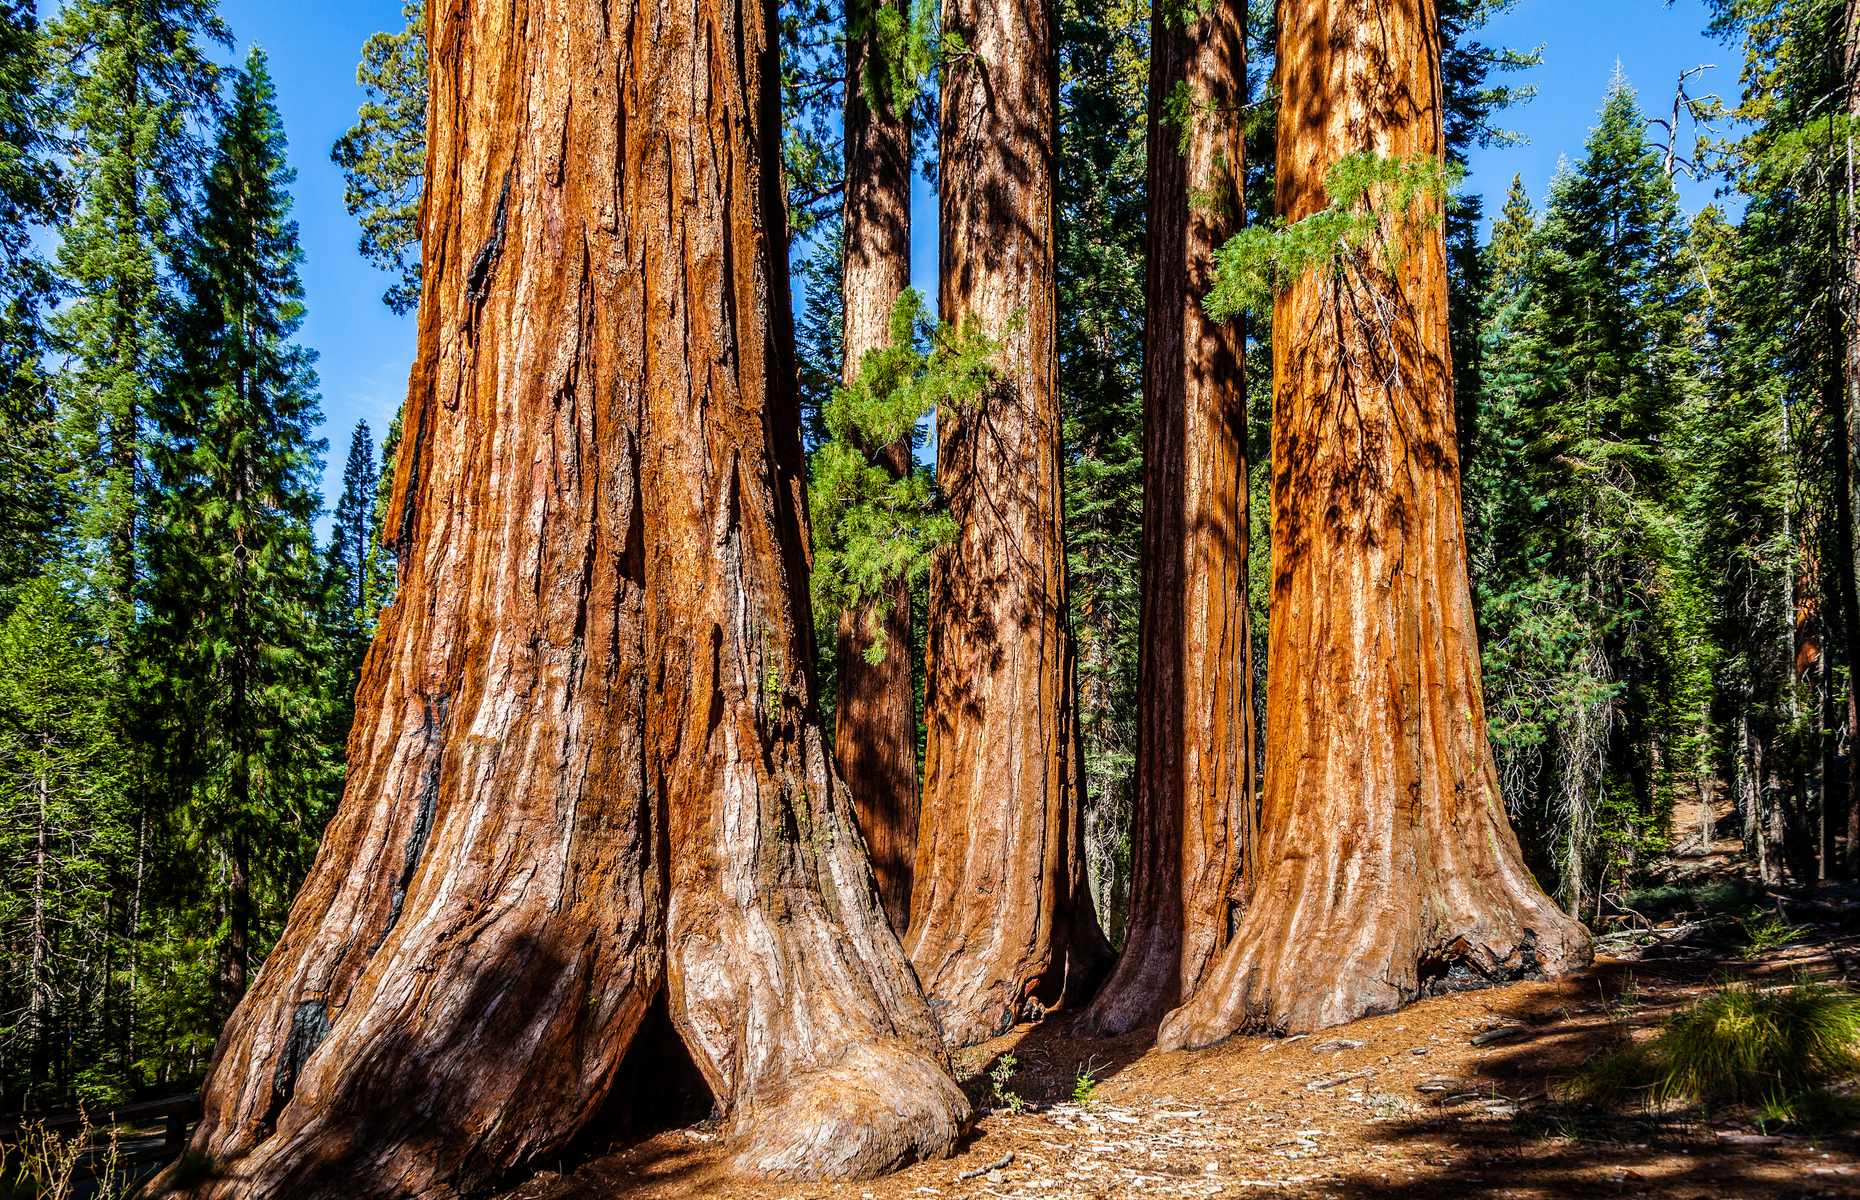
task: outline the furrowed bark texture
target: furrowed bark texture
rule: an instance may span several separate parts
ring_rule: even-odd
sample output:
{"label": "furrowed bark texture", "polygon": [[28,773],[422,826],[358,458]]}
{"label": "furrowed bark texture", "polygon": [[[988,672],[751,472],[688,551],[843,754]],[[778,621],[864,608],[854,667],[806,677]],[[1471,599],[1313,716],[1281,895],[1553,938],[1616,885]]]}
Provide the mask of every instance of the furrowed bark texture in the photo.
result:
{"label": "furrowed bark texture", "polygon": [[[900,934],[907,928],[920,803],[916,766],[916,718],[911,666],[911,599],[908,585],[899,581],[889,596],[890,612],[883,625],[887,650],[878,665],[865,662],[872,612],[866,608],[843,613],[838,623],[835,757],[850,792],[889,919]],[[892,306],[910,283],[911,124],[907,105],[867,94],[865,74],[881,53],[876,26],[869,19],[849,22],[844,137],[845,146],[843,379],[850,387],[866,351],[888,347]],[[870,457],[900,477],[912,470],[912,448],[908,440],[872,452]]]}
{"label": "furrowed bark texture", "polygon": [[842,787],[831,775],[812,707],[798,425],[778,191],[778,112],[769,13],[701,0],[610,9],[590,0],[467,7],[455,0],[433,11],[424,295],[396,483],[401,586],[366,660],[349,749],[350,783],[284,934],[220,1040],[193,1143],[222,1173],[195,1193],[219,1197],[440,1197],[480,1192],[561,1151],[607,1096],[626,1047],[659,988],[727,1120],[741,1166],[784,1176],[861,1176],[950,1148],[967,1106],[945,1071],[935,1024],[879,908]]}
{"label": "furrowed bark texture", "polygon": [[[1393,1009],[1431,991],[1565,972],[1589,960],[1588,936],[1536,888],[1509,827],[1485,730],[1476,635],[1466,575],[1446,326],[1447,284],[1439,206],[1424,201],[1414,223],[1384,211],[1381,236],[1402,252],[1393,279],[1367,253],[1333,271],[1312,270],[1278,295],[1274,316],[1273,595],[1262,828],[1264,871],[1235,937],[1196,996],[1162,1022],[1161,1047],[1206,1046],[1246,1026],[1306,1031]],[[1439,161],[1443,149],[1437,16],[1432,0],[1293,0],[1280,6],[1277,209],[1293,222],[1327,206],[1326,170],[1348,152]]]}
{"label": "furrowed bark texture", "polygon": [[1219,113],[1235,113],[1244,101],[1244,7],[1240,0],[1224,0],[1185,27],[1180,15],[1159,10],[1152,17],[1148,140],[1150,154],[1145,359],[1145,491],[1137,781],[1132,830],[1129,934],[1115,969],[1078,1024],[1078,1032],[1113,1037],[1154,1022],[1193,993],[1247,900],[1249,852],[1255,850],[1251,644],[1247,605],[1248,502],[1243,351],[1239,324],[1209,320],[1199,304],[1212,282],[1212,252],[1240,229],[1244,146],[1240,116],[1202,115],[1185,131],[1165,119],[1165,101],[1183,83]]}
{"label": "furrowed bark texture", "polygon": [[925,785],[907,947],[950,1044],[969,1045],[1003,1032],[1018,1018],[1087,998],[1109,965],[1110,952],[1089,900],[1081,850],[1083,797],[1062,531],[1059,410],[1056,381],[1053,159],[1056,95],[1049,6],[992,0],[954,0],[943,15],[971,52],[950,64],[941,95],[940,317],[1004,340],[996,384],[974,408],[944,406],[938,413],[938,475],[960,533],[932,567],[927,655]]}

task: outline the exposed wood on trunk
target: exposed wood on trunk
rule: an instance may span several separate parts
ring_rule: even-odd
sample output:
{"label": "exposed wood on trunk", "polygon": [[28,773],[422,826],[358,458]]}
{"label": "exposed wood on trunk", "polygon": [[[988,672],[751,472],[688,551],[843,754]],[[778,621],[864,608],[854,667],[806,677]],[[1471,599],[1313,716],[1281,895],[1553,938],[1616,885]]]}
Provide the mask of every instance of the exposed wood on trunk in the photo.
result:
{"label": "exposed wood on trunk", "polygon": [[[919,813],[914,692],[911,675],[911,599],[908,585],[899,581],[889,595],[890,612],[883,624],[886,649],[881,663],[868,663],[870,609],[842,613],[838,627],[835,756],[852,797],[889,919],[901,935],[907,926]],[[858,9],[873,0],[856,0],[849,5],[844,133],[845,146],[843,379],[850,386],[866,351],[889,346],[892,305],[911,282],[911,123],[908,105],[881,86],[879,95],[867,95],[868,68],[881,85],[889,81],[876,23]],[[871,448],[871,457],[899,477],[912,470],[912,448],[908,439],[892,446]]]}
{"label": "exposed wood on trunk", "polygon": [[[1396,1008],[1430,989],[1564,972],[1589,960],[1588,935],[1536,888],[1509,827],[1485,730],[1477,643],[1466,572],[1448,353],[1445,248],[1436,206],[1433,224],[1406,224],[1385,212],[1381,237],[1399,241],[1400,263],[1391,279],[1368,253],[1332,272],[1312,270],[1279,294],[1274,313],[1273,598],[1262,816],[1263,862],[1259,886],[1232,942],[1194,999],[1165,1018],[1158,1041],[1165,1049],[1210,1044],[1247,1025],[1305,1031]],[[1328,205],[1324,181],[1329,166],[1351,152],[1440,161],[1443,150],[1438,24],[1433,0],[1288,0],[1280,6],[1277,210],[1294,222]]]}
{"label": "exposed wood on trunk", "polygon": [[1004,340],[996,385],[973,409],[944,405],[937,415],[939,476],[960,534],[932,568],[927,651],[925,787],[907,947],[951,1044],[969,1045],[1004,1031],[1018,1018],[1089,997],[1111,957],[1089,900],[1081,848],[1083,794],[1061,510],[1060,415],[1057,391],[1054,215],[1055,53],[1049,4],[954,0],[943,8],[945,25],[968,49],[948,65],[941,95],[939,317]]}
{"label": "exposed wood on trunk", "polygon": [[[1148,138],[1150,149],[1145,361],[1144,545],[1136,789],[1131,836],[1131,904],[1127,938],[1116,969],[1079,1023],[1079,1032],[1115,1036],[1153,1022],[1193,993],[1245,903],[1247,854],[1254,848],[1252,669],[1246,581],[1248,503],[1242,334],[1237,322],[1212,322],[1199,305],[1212,281],[1212,253],[1241,227],[1245,9],[1241,0],[1222,0],[1202,17],[1163,7],[1152,16]],[[1214,112],[1193,115],[1186,131],[1167,121],[1165,102],[1183,82]]]}
{"label": "exposed wood on trunk", "polygon": [[879,907],[843,788],[831,774],[813,703],[798,414],[783,256],[773,5],[749,9],[702,0],[613,8],[593,1],[472,7],[455,0],[433,11],[421,333],[395,475],[400,587],[366,659],[349,746],[350,782],[282,937],[219,1041],[193,1143],[225,1173],[196,1194],[220,1197],[442,1197],[487,1190],[527,1164],[552,1160],[604,1102],[628,1044],[659,991],[720,1106],[742,1168],[799,1177],[864,1175],[950,1149],[967,1107],[945,1070],[935,1024]]}

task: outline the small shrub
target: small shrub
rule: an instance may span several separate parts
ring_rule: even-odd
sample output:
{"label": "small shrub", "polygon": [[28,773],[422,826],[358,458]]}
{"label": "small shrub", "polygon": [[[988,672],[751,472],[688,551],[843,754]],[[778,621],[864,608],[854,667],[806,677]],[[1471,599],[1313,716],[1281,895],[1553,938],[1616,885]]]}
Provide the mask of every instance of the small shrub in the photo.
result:
{"label": "small shrub", "polygon": [[1753,918],[1740,922],[1742,937],[1741,957],[1748,961],[1769,950],[1777,948],[1799,939],[1803,934],[1803,929],[1791,925],[1777,916],[1769,915],[1760,919]]}
{"label": "small shrub", "polygon": [[1018,1060],[1013,1055],[1002,1055],[996,1061],[988,1076],[991,1083],[993,1096],[998,1106],[1006,1107],[1015,1113],[1020,1113],[1026,1106],[1026,1100],[1007,1085],[1009,1080],[1015,1073],[1018,1067]]}
{"label": "small shrub", "polygon": [[1075,1078],[1075,1083],[1072,1095],[1072,1100],[1087,1109],[1095,1102],[1095,1095],[1099,1082],[1094,1076],[1105,1068],[1095,1064],[1095,1055],[1091,1060],[1079,1065]]}

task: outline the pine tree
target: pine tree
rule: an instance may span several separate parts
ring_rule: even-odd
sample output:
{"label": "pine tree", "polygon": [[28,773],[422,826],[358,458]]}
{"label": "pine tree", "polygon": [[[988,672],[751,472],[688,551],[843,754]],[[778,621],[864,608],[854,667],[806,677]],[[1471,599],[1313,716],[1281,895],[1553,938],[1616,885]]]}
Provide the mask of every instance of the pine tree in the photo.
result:
{"label": "pine tree", "polygon": [[343,476],[343,491],[334,512],[330,553],[333,566],[340,572],[340,608],[347,611],[356,628],[366,633],[369,627],[363,616],[367,569],[375,496],[379,486],[379,473],[375,467],[373,442],[368,423],[363,419],[353,429]]}
{"label": "pine tree", "polygon": [[0,4],[0,527],[8,532],[0,547],[0,612],[10,605],[15,590],[30,581],[61,549],[70,515],[70,494],[62,482],[71,469],[56,440],[55,415],[44,358],[47,348],[45,321],[54,293],[55,281],[36,244],[64,198],[63,180],[49,157],[54,116],[47,85],[47,55],[33,4],[20,0]]}
{"label": "pine tree", "polygon": [[1098,919],[1115,944],[1121,944],[1127,897],[1137,731],[1136,711],[1142,517],[1144,260],[1146,184],[1145,120],[1149,74],[1149,6],[1098,0],[1073,0],[1055,7],[1061,36],[1059,135],[1056,188],[1059,310],[1059,382],[1063,415],[1066,553],[1073,594],[1071,620],[1077,642],[1079,725],[1085,783],[1085,864]]}
{"label": "pine tree", "polygon": [[[1714,0],[1713,34],[1742,44],[1741,137],[1720,147],[1727,175],[1749,199],[1739,228],[1700,236],[1701,270],[1712,269],[1711,327],[1720,333],[1718,369],[1710,379],[1709,479],[1701,483],[1701,505],[1716,507],[1703,527],[1707,547],[1729,568],[1714,598],[1713,622],[1721,650],[1720,760],[1744,819],[1747,846],[1766,882],[1790,875],[1805,883],[1860,868],[1860,807],[1849,802],[1860,755],[1841,755],[1837,731],[1860,718],[1853,665],[1860,654],[1860,599],[1855,598],[1854,437],[1860,394],[1860,358],[1849,359],[1860,325],[1860,242],[1854,236],[1852,135],[1860,36],[1860,8],[1847,0]],[[1849,846],[1844,864],[1836,841],[1843,833]]]}
{"label": "pine tree", "polygon": [[105,970],[115,946],[111,921],[113,871],[134,842],[120,777],[124,761],[109,720],[108,695],[97,670],[96,650],[75,609],[49,574],[26,583],[0,628],[0,1012],[0,1089],[106,1095],[114,1062],[107,1020],[113,1013]]}
{"label": "pine tree", "polygon": [[73,0],[50,27],[51,41],[64,64],[57,85],[78,196],[56,258],[72,299],[53,320],[58,340],[73,362],[57,379],[65,439],[74,458],[84,466],[83,507],[78,529],[88,573],[85,591],[97,612],[97,629],[116,662],[123,656],[137,624],[133,594],[143,571],[141,539],[146,518],[146,430],[159,416],[158,370],[166,356],[167,264],[191,199],[186,190],[202,174],[203,152],[197,125],[219,109],[219,70],[206,56],[202,40],[231,44],[210,0]]}
{"label": "pine tree", "polygon": [[[375,465],[372,435],[366,421],[358,421],[352,433],[343,478],[343,489],[334,512],[327,562],[326,607],[319,616],[331,651],[324,668],[329,717],[326,740],[333,753],[340,754],[346,745],[353,716],[353,700],[362,664],[374,632],[376,614],[369,603],[369,587],[373,556],[380,551],[370,536],[375,525],[374,510],[381,479]],[[331,803],[340,798],[338,793],[328,797]]]}
{"label": "pine tree", "polygon": [[163,414],[157,459],[162,507],[154,535],[146,655],[154,670],[147,701],[164,728],[163,781],[191,845],[199,847],[222,929],[222,981],[227,999],[238,997],[303,873],[319,827],[329,771],[319,670],[330,648],[315,618],[324,605],[322,565],[314,550],[311,523],[322,504],[313,488],[324,444],[310,435],[320,417],[311,352],[289,342],[303,320],[297,233],[287,189],[292,177],[265,56],[254,48],[239,73],[181,263],[186,300],[173,322],[172,408]]}
{"label": "pine tree", "polygon": [[[816,226],[809,253],[793,268],[803,306],[796,322],[797,351],[804,449],[811,455],[828,437],[823,414],[835,390],[841,386],[844,345],[843,250],[838,217],[829,216]],[[830,638],[822,641],[821,653],[829,653]]]}
{"label": "pine tree", "polygon": [[[1512,74],[1542,64],[1542,52],[1488,46],[1473,37],[1493,19],[1515,7],[1519,0],[1444,0],[1439,4],[1446,158],[1463,167],[1472,148],[1512,145],[1523,138],[1496,125],[1496,117],[1504,110],[1529,101],[1536,93],[1534,85],[1510,86],[1494,81],[1494,76]],[[1446,215],[1449,279],[1449,326],[1455,378],[1456,426],[1463,467],[1477,457],[1480,431],[1477,416],[1481,363],[1479,320],[1484,268],[1478,237],[1484,214],[1480,195],[1462,189],[1454,196]]]}
{"label": "pine tree", "polygon": [[391,524],[398,531],[398,522],[391,520],[394,481],[401,435],[401,416],[398,412],[391,422],[381,447],[382,461],[370,513],[368,552],[365,560],[362,623],[368,629],[374,629],[378,624],[382,610],[392,604],[397,588],[398,558],[388,535]]}
{"label": "pine tree", "polygon": [[847,6],[843,0],[780,0],[778,9],[781,50],[783,125],[782,162],[791,253],[839,223],[845,179],[843,127],[847,49]]}
{"label": "pine tree", "polygon": [[1673,783],[1697,765],[1696,733],[1706,694],[1678,652],[1700,638],[1683,497],[1697,357],[1684,325],[1692,300],[1685,223],[1658,156],[1647,143],[1633,91],[1617,77],[1580,163],[1557,176],[1542,223],[1533,232],[1528,203],[1515,185],[1488,259],[1494,275],[1486,296],[1485,377],[1478,420],[1487,449],[1466,505],[1474,513],[1475,573],[1494,737],[1508,800],[1537,855],[1535,868],[1555,881],[1572,912],[1629,877],[1671,804]]}
{"label": "pine tree", "polygon": [[359,251],[367,261],[397,277],[382,298],[394,313],[404,315],[417,307],[420,297],[419,221],[424,180],[428,57],[421,0],[413,0],[402,8],[408,24],[398,33],[378,32],[365,41],[356,79],[368,97],[358,112],[358,122],[335,143],[330,155],[345,177],[344,205],[362,226]]}

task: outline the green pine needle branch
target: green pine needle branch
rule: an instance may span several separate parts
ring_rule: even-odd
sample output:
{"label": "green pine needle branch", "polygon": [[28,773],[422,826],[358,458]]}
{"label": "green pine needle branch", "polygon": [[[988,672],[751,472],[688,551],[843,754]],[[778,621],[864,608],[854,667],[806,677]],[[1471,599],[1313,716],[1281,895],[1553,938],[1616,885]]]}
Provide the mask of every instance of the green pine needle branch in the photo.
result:
{"label": "green pine needle branch", "polygon": [[1245,229],[1215,251],[1215,279],[1202,305],[1214,320],[1229,320],[1243,312],[1263,313],[1269,309],[1276,293],[1311,271],[1333,272],[1372,253],[1381,270],[1393,277],[1401,263],[1400,241],[1382,237],[1384,217],[1392,213],[1405,231],[1438,225],[1448,192],[1458,183],[1464,168],[1429,157],[1384,157],[1368,152],[1349,155],[1332,165],[1325,178],[1331,205],[1289,225],[1281,222]]}
{"label": "green pine needle branch", "polygon": [[927,574],[933,554],[955,537],[954,523],[943,508],[930,472],[917,469],[897,478],[867,451],[914,439],[919,420],[940,406],[972,407],[983,399],[994,378],[994,361],[1003,343],[987,336],[973,318],[960,332],[949,324],[931,332],[922,294],[910,288],[899,297],[892,310],[890,345],[866,352],[851,386],[837,389],[822,414],[830,436],[813,454],[809,492],[814,552],[812,587],[815,616],[824,637],[842,612],[865,606],[871,643],[865,653],[869,663],[882,662],[887,647],[882,624],[889,615],[891,591],[900,580],[916,587]]}

